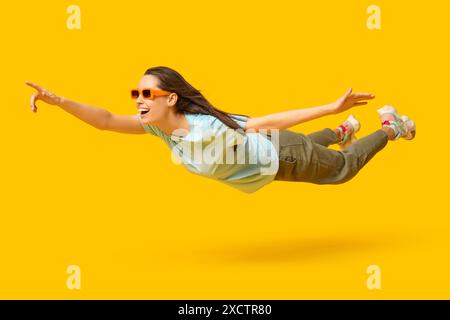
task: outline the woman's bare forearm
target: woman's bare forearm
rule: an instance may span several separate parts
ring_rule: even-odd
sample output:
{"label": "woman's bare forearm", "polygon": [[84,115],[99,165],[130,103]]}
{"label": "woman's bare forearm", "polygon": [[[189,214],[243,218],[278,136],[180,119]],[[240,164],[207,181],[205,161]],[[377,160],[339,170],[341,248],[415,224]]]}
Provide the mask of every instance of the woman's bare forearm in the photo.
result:
{"label": "woman's bare forearm", "polygon": [[114,114],[104,109],[94,106],[82,103],[57,95],[50,91],[32,82],[26,81],[25,84],[37,90],[30,96],[30,107],[33,112],[37,112],[36,102],[40,100],[52,105],[56,105],[81,120],[100,130],[108,130],[121,133],[136,134],[142,134],[146,133],[137,116],[138,115],[122,115]]}
{"label": "woman's bare forearm", "polygon": [[94,106],[75,101],[64,97],[59,97],[59,100],[57,104],[60,108],[73,115],[79,119],[95,127],[95,128],[103,130],[107,128],[107,124],[112,114],[107,110]]}
{"label": "woman's bare forearm", "polygon": [[333,113],[334,104],[331,103],[326,105],[321,106],[298,109],[275,113],[259,117],[249,118],[247,122],[246,129],[247,130],[251,129],[255,130],[264,129],[278,129],[280,130],[289,128],[298,124],[322,117]]}

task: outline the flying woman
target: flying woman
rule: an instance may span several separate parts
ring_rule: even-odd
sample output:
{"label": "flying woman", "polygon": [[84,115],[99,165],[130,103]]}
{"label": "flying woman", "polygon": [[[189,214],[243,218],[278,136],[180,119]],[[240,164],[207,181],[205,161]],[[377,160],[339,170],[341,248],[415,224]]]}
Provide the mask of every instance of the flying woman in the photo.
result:
{"label": "flying woman", "polygon": [[[74,116],[98,129],[131,134],[149,133],[162,139],[171,148],[173,159],[181,162],[186,169],[193,173],[222,182],[243,192],[252,193],[275,180],[308,182],[318,184],[340,184],[352,179],[374,155],[384,148],[387,142],[401,138],[409,140],[414,138],[416,129],[415,123],[406,116],[399,116],[393,106],[385,106],[377,110],[381,121],[381,128],[358,140],[355,135],[361,127],[359,121],[352,115],[334,129],[328,128],[308,135],[288,130],[292,126],[321,117],[346,111],[353,107],[367,104],[375,96],[370,93],[353,93],[351,88],[340,98],[334,102],[321,106],[285,111],[257,117],[227,113],[212,106],[204,96],[184,79],[178,72],[168,67],[159,66],[148,69],[140,80],[138,88],[131,90],[131,97],[136,100],[138,113],[134,115],[118,115],[97,107],[78,102],[53,93],[31,82],[25,83],[37,90],[31,97],[30,104],[32,112],[37,112],[36,101],[41,100],[52,105],[56,105]],[[338,144],[339,150],[328,148],[331,144]]]}

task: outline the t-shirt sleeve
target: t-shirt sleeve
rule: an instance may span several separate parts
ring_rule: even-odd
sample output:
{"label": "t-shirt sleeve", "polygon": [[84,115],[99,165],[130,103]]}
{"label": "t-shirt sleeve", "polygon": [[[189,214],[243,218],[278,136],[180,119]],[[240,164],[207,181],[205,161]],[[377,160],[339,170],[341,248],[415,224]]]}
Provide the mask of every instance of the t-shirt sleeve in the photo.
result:
{"label": "t-shirt sleeve", "polygon": [[237,115],[230,115],[232,119],[236,122],[244,129],[245,129],[247,121],[248,121],[248,117]]}
{"label": "t-shirt sleeve", "polygon": [[[231,146],[237,145],[240,144],[245,143],[246,139],[246,137],[245,133],[239,132],[239,130],[237,130],[233,132],[234,134],[234,138]],[[237,123],[238,123],[241,128],[245,131],[246,125],[247,122],[249,117],[237,115],[230,115],[233,120]]]}

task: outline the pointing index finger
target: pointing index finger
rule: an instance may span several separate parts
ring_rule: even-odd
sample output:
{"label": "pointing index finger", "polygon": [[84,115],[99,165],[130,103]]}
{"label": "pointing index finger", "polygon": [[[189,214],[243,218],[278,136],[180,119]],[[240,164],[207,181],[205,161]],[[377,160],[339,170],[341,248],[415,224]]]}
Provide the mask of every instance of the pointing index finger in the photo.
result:
{"label": "pointing index finger", "polygon": [[41,91],[44,89],[38,85],[28,81],[27,81],[24,83],[30,86],[39,91]]}

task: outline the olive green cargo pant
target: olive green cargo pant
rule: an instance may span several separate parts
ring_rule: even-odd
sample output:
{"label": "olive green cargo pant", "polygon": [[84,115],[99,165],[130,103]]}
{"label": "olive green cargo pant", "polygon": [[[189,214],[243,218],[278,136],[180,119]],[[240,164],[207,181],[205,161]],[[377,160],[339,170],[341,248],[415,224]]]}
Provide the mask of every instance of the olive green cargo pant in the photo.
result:
{"label": "olive green cargo pant", "polygon": [[354,142],[347,148],[343,150],[334,150],[327,147],[338,142],[338,138],[332,129],[327,128],[322,130],[308,135],[288,130],[281,130],[279,133],[279,169],[274,180],[291,181],[298,181],[309,182],[317,184],[340,184],[352,179],[375,154],[384,148],[388,141],[388,136],[382,129],[378,130]]}

